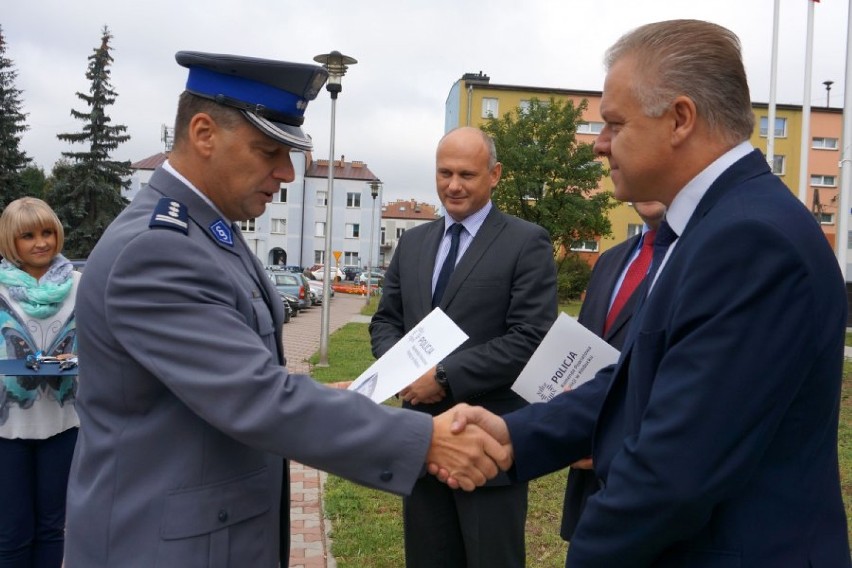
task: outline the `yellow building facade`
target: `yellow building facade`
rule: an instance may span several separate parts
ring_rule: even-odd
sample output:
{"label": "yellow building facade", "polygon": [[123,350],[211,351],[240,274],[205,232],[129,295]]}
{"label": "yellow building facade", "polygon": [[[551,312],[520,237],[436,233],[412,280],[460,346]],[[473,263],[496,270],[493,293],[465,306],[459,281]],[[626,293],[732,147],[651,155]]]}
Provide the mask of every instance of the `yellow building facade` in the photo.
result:
{"label": "yellow building facade", "polygon": [[[578,128],[577,141],[593,143],[603,124],[600,114],[601,92],[553,88],[492,84],[489,77],[481,72],[465,74],[451,86],[445,105],[445,132],[460,126],[481,126],[491,117],[498,118],[525,106],[534,98],[544,101],[551,99],[562,101],[572,100],[575,105],[586,99],[588,106],[584,115],[585,123]],[[815,214],[830,242],[834,247],[837,226],[840,148],[840,135],[842,127],[842,109],[811,107],[811,142],[808,146],[808,177],[805,203]],[[797,196],[802,161],[801,156],[802,106],[776,105],[776,131],[773,170]],[[630,204],[621,203],[609,213],[613,234],[602,237],[591,243],[578,243],[575,249],[594,264],[599,254],[617,244],[641,229],[642,222]],[[768,120],[768,105],[764,103],[752,103],[755,114],[755,129],[750,142],[766,154]],[[601,179],[600,189],[611,192],[613,188],[610,177]]]}

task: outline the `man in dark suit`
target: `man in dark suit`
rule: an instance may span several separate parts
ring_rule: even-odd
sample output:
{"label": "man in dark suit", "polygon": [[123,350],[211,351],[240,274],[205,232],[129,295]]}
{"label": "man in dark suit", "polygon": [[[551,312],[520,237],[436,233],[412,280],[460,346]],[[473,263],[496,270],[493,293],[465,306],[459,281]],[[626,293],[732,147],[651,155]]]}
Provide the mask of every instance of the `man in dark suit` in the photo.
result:
{"label": "man in dark suit", "polygon": [[[291,375],[283,364],[282,305],[277,292],[232,222],[259,217],[281,186],[295,178],[290,151],[310,150],[310,140],[300,128],[306,104],[320,91],[328,73],[318,66],[196,52],[178,52],[176,61],[190,69],[187,88],[179,100],[174,147],[167,162],[155,171],[148,185],[110,226],[89,257],[77,298],[79,354],[82,381],[77,404],[81,425],[68,488],[66,567],[95,568],[138,566],[275,568],[288,562],[289,498],[285,456],[363,484],[402,495],[410,491],[427,457],[439,452],[449,438],[449,420],[374,404],[361,394],[327,388],[302,375]],[[468,488],[498,470],[480,457],[481,478],[471,469]]]}
{"label": "man in dark suit", "polygon": [[684,20],[645,25],[622,37],[609,49],[601,110],[605,125],[594,147],[609,160],[617,198],[627,201],[660,200],[669,208],[657,234],[647,294],[637,312],[618,362],[575,390],[499,418],[476,407],[459,407],[456,417],[458,428],[470,421],[484,426],[514,452],[514,475],[523,481],[554,471],[591,452],[601,489],[589,499],[569,546],[566,566],[778,566],[849,567],[850,553],[838,471],[837,437],[847,303],[844,284],[835,256],[813,216],[771,172],[763,155],[748,142],[755,126],[738,38],[725,28],[705,22]]}
{"label": "man in dark suit", "polygon": [[[461,400],[480,405],[499,415],[526,405],[510,388],[556,317],[556,274],[551,242],[545,229],[496,210],[489,199],[502,171],[491,139],[477,128],[463,127],[450,132],[441,139],[436,153],[436,181],[438,195],[446,211],[446,217],[405,232],[386,273],[382,299],[370,325],[373,353],[380,357],[434,308],[439,306],[470,338],[457,350],[400,393],[406,407],[437,415]],[[451,490],[430,476],[419,479],[410,495],[403,500],[407,567],[517,567],[525,564],[524,531],[527,506],[527,483],[511,483],[504,474],[471,495]]]}
{"label": "man in dark suit", "polygon": [[[635,210],[644,223],[642,231],[601,254],[593,269],[577,321],[619,350],[623,347],[635,307],[644,291],[642,284],[648,267],[643,250],[647,253],[653,249],[653,237],[665,214],[665,205],[657,201],[633,203]],[[568,476],[564,501],[561,535],[566,541],[570,540],[587,500],[599,487],[591,459],[584,459],[572,464]]]}

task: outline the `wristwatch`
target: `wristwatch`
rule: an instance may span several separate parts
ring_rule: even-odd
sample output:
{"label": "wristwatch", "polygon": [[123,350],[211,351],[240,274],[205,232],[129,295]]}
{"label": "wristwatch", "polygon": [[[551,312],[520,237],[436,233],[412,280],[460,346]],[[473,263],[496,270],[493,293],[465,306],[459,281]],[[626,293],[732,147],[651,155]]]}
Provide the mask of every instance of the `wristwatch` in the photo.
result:
{"label": "wristwatch", "polygon": [[446,372],[443,365],[439,363],[436,365],[435,374],[434,378],[438,385],[448,392],[450,387],[448,381]]}

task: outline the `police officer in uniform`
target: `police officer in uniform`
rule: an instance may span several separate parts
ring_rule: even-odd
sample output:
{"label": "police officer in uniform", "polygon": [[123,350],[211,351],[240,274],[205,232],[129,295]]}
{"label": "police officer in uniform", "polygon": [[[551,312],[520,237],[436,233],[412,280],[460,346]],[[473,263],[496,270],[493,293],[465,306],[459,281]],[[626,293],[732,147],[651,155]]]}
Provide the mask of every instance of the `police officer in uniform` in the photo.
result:
{"label": "police officer in uniform", "polygon": [[[495,463],[482,449],[505,464],[504,450],[480,431],[464,441],[449,433],[449,419],[377,405],[360,394],[321,386],[306,376],[289,374],[283,364],[281,303],[256,258],[247,248],[234,222],[259,217],[282,184],[295,179],[289,152],[312,148],[301,127],[307,102],[315,98],[328,76],[323,68],[311,65],[196,52],[178,52],[176,61],[190,70],[185,92],[179,98],[173,149],[167,162],[153,174],[149,184],[111,225],[89,257],[77,298],[80,374],[78,405],[81,427],[69,483],[66,568],[150,566],[247,566],[262,568],[288,564],[288,483],[284,456],[378,489],[406,495],[427,461],[444,462],[466,475],[469,490],[497,472]],[[481,449],[467,458],[444,448],[465,443]]]}

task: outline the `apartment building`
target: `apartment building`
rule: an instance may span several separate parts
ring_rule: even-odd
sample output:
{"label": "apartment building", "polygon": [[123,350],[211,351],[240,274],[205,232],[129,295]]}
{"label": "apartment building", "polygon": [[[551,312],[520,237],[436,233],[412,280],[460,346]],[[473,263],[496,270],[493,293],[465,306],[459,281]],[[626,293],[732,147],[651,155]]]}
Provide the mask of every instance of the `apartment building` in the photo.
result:
{"label": "apartment building", "polygon": [[[280,264],[306,266],[325,262],[325,245],[329,168],[333,167],[333,177],[331,250],[340,253],[339,260],[332,258],[333,265],[353,265],[364,266],[369,262],[371,247],[374,259],[379,257],[378,228],[380,224],[380,209],[374,202],[381,203],[381,184],[376,199],[371,196],[371,183],[379,178],[362,161],[347,162],[343,156],[332,164],[327,160],[313,160],[310,154],[294,150],[291,154],[295,172],[295,179],[289,183],[282,183],[279,192],[261,217],[240,222],[241,229],[248,244],[264,265]],[[130,200],[148,183],[154,170],[167,159],[168,153],[159,153],[131,164],[133,171],[130,188],[124,191],[124,196]]]}
{"label": "apartment building", "polygon": [[419,202],[413,199],[399,200],[382,205],[381,234],[379,248],[379,260],[377,265],[381,267],[387,266],[392,258],[397,246],[398,241],[404,232],[420,225],[433,221],[439,217],[438,208],[430,204]]}

